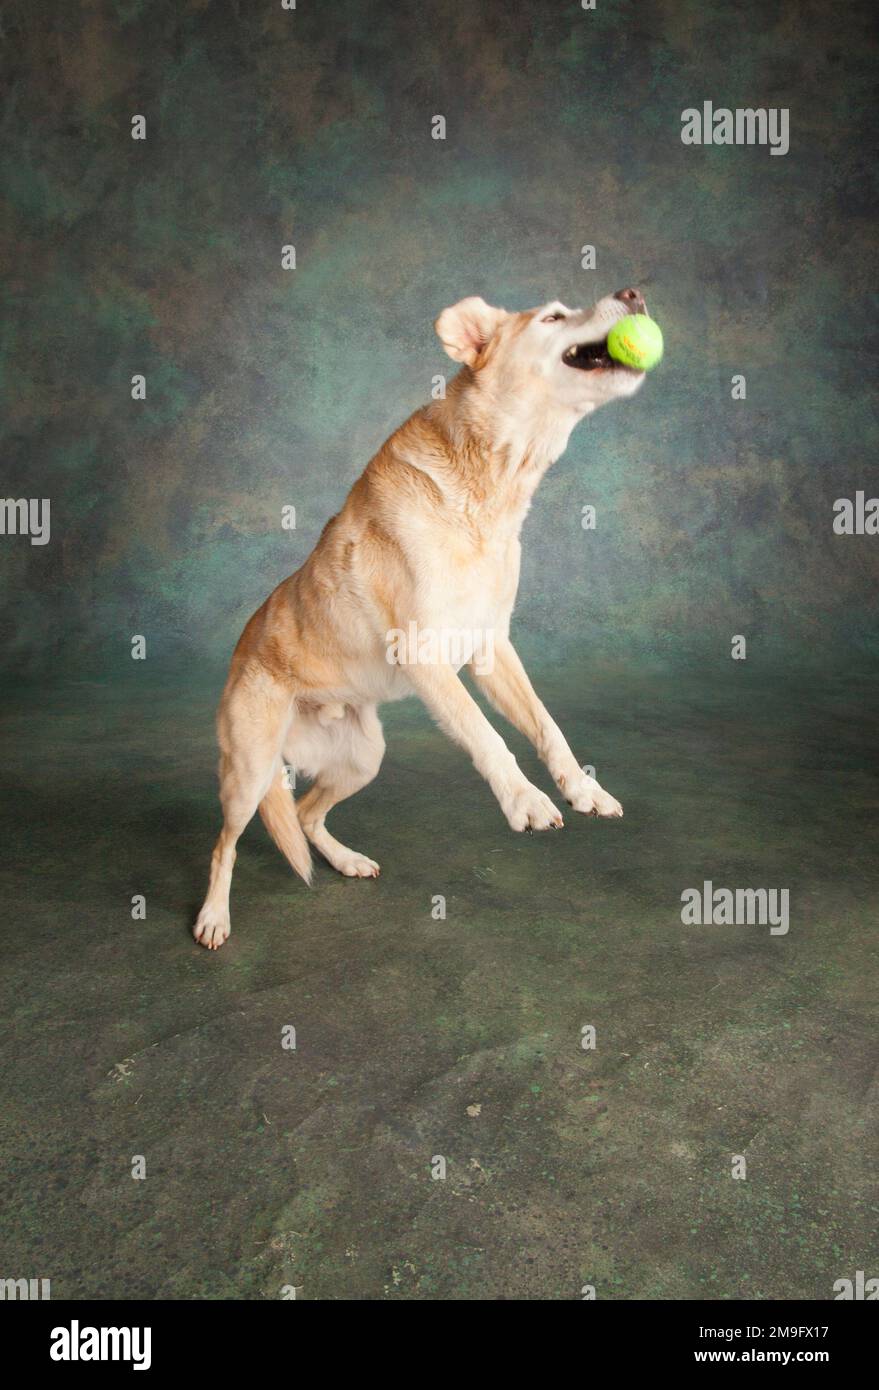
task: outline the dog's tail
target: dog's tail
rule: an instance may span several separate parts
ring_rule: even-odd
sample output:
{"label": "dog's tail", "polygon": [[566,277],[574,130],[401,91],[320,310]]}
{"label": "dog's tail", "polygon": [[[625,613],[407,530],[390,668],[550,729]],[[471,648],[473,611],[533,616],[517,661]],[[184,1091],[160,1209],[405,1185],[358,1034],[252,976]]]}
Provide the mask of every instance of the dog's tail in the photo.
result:
{"label": "dog's tail", "polygon": [[259,805],[260,815],[269,833],[294,870],[309,884],[312,878],[312,863],[309,845],[297,815],[295,802],[289,788],[285,785],[283,768],[279,767],[268,791]]}

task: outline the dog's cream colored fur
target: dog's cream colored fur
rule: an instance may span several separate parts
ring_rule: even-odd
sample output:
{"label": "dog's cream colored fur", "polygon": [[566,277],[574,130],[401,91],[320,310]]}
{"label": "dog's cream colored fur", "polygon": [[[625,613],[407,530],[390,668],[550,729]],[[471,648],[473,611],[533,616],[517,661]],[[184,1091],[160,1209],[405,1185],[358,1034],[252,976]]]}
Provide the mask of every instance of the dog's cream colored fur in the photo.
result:
{"label": "dog's cream colored fur", "polygon": [[[230,933],[229,892],[238,838],[258,807],[277,846],[306,882],[311,878],[310,843],[345,876],[378,876],[376,862],[338,842],[325,827],[327,812],[376,777],[385,748],[376,705],[417,692],[444,732],[467,750],[514,830],[559,828],[562,816],[547,796],[530,783],[451,665],[438,661],[395,666],[387,660],[388,634],[415,623],[420,631],[492,632],[493,669],[470,662],[474,677],[494,707],[533,743],[563,797],[579,812],[621,816],[621,805],[585,773],[536,694],[508,636],[519,576],[520,530],[534,492],[547,467],[562,453],[577,422],[599,406],[637,390],[643,375],[620,368],[577,369],[563,359],[570,346],[603,341],[612,323],[629,312],[635,291],[622,297],[609,296],[587,311],[569,311],[556,302],[526,313],[508,313],[473,297],[442,311],[435,325],[447,353],[463,365],[443,398],[418,411],[392,435],[367,467],[302,568],[281,584],[249,621],[236,648],[218,716],[223,828],[213,853],[209,889],[193,933],[204,946],[217,949]],[[284,782],[284,763],[314,782],[296,803]]]}

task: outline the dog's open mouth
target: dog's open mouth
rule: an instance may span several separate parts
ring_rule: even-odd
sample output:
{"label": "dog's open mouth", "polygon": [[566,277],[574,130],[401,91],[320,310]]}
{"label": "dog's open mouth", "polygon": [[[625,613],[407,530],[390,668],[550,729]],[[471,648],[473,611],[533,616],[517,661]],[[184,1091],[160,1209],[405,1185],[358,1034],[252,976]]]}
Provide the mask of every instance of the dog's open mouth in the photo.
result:
{"label": "dog's open mouth", "polygon": [[607,346],[607,338],[599,342],[570,346],[563,354],[562,361],[568,366],[585,371],[600,369],[611,369],[625,371],[638,371],[611,358]]}

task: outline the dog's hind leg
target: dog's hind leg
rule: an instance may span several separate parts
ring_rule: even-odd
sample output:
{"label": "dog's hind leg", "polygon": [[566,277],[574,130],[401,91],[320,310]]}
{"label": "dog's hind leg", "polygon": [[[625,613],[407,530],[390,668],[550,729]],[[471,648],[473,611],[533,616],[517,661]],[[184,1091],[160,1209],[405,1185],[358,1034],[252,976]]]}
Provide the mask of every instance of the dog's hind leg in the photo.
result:
{"label": "dog's hind leg", "polygon": [[386,747],[374,704],[357,708],[337,706],[328,707],[328,715],[309,721],[309,730],[298,750],[296,744],[297,723],[292,727],[292,745],[285,752],[286,759],[315,777],[314,783],[297,803],[299,821],[309,841],[337,871],[348,877],[377,877],[381,869],[375,861],[342,844],[326,829],[325,818],[334,805],[356,793],[375,778]]}
{"label": "dog's hind leg", "polygon": [[263,671],[247,669],[229,679],[217,717],[220,748],[220,793],[224,822],[213,852],[208,893],[193,930],[194,939],[209,949],[217,949],[230,934],[229,893],[238,839],[278,774],[281,750],[292,713],[292,693]]}

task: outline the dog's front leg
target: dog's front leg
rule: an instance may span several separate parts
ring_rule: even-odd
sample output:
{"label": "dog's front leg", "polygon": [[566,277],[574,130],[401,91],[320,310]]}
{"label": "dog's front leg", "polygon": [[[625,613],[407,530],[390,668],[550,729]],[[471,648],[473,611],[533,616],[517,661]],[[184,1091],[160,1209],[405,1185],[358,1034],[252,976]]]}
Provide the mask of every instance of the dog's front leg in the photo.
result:
{"label": "dog's front leg", "polygon": [[443,731],[469,753],[475,766],[491,787],[511,827],[518,831],[562,827],[562,815],[545,794],[527,780],[504,741],[485,717],[451,666],[440,664],[416,664],[406,669],[415,689]]}
{"label": "dog's front leg", "polygon": [[562,793],[575,810],[588,814],[612,817],[623,816],[622,806],[580,767],[564,737],[535,692],[516,652],[508,639],[496,640],[491,671],[480,668],[479,662],[471,662],[471,669],[477,682],[495,708],[532,743]]}

